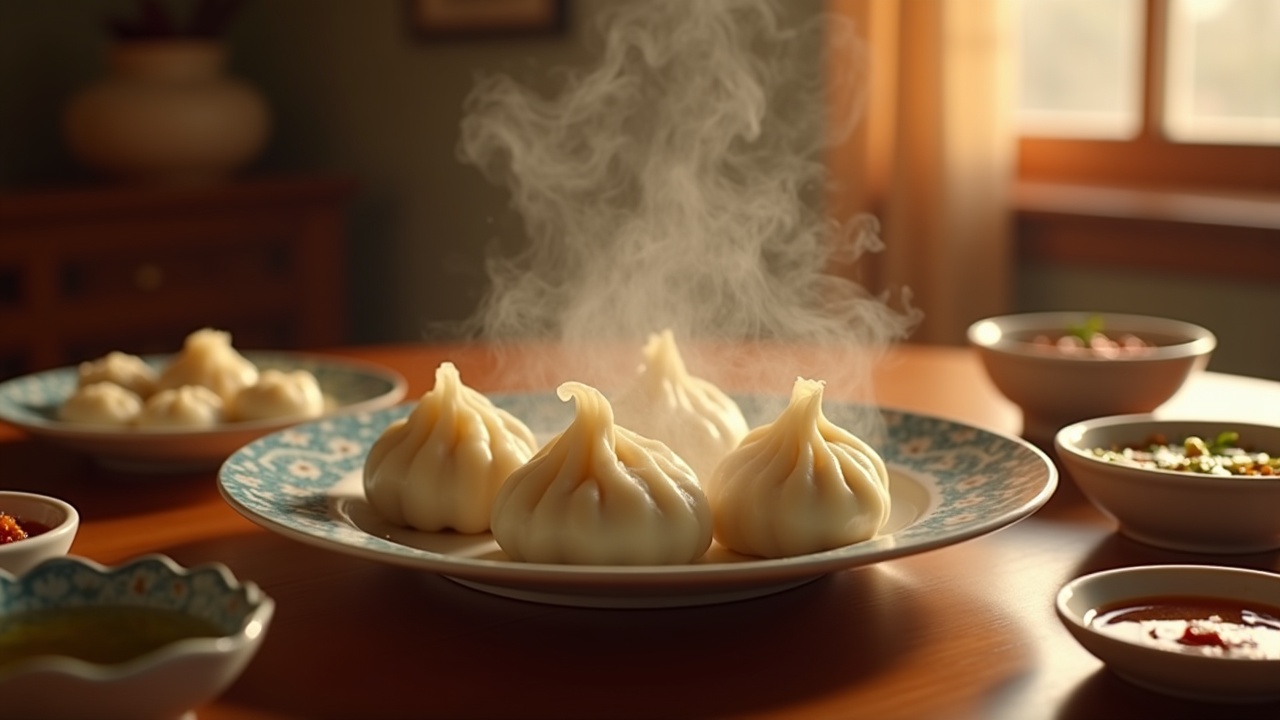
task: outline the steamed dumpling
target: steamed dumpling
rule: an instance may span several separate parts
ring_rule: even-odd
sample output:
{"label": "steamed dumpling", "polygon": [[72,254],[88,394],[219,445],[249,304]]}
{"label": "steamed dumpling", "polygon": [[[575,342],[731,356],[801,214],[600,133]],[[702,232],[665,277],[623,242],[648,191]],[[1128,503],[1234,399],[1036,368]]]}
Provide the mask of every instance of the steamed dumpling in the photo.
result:
{"label": "steamed dumpling", "polygon": [[748,425],[739,407],[730,397],[709,381],[688,374],[670,329],[651,336],[643,350],[645,360],[640,376],[613,404],[617,422],[635,432],[664,442],[693,468],[698,477],[705,480],[723,457],[736,446],[748,430]]}
{"label": "steamed dumpling", "polygon": [[889,477],[884,463],[876,451],[853,434],[832,424],[822,412],[822,382],[797,378],[788,407],[772,423],[753,429],[716,469],[705,486],[714,511],[715,540],[738,553],[767,557],[781,557],[816,552],[872,538],[888,520],[890,508]]}
{"label": "steamed dumpling", "polygon": [[166,427],[197,429],[206,428],[219,424],[224,418],[224,402],[218,394],[206,387],[198,385],[187,385],[179,387],[160,390],[146,400],[136,420],[136,426],[153,428]]}
{"label": "steamed dumpling", "polygon": [[107,381],[99,381],[81,385],[58,407],[58,418],[63,422],[118,427],[130,425],[140,413],[143,401],[136,393],[115,383]]}
{"label": "steamed dumpling", "polygon": [[241,390],[254,384],[258,378],[258,371],[255,365],[231,346],[231,333],[205,328],[188,335],[180,352],[162,372],[157,385],[157,390],[176,388],[186,385],[200,385],[213,391],[226,403],[230,403]]}
{"label": "steamed dumpling", "polygon": [[390,424],[372,446],[362,469],[366,497],[375,510],[390,523],[432,532],[450,528],[467,534],[488,531],[494,498],[507,476],[530,458],[538,447],[534,435],[522,421],[503,409],[496,407],[487,397],[462,383],[458,369],[447,361],[436,370],[435,385],[405,417]]}
{"label": "steamed dumpling", "polygon": [[112,351],[106,355],[91,361],[86,361],[79,364],[77,374],[77,382],[80,387],[99,382],[111,382],[134,393],[141,398],[146,398],[155,390],[157,379],[157,371],[138,356],[116,351]]}
{"label": "steamed dumpling", "polygon": [[612,408],[600,391],[578,382],[566,382],[557,389],[561,400],[575,399],[577,406],[573,423],[508,478],[495,500],[491,526],[497,544],[512,558],[519,561],[595,565],[646,565],[687,563],[699,558],[711,543],[711,507],[691,467],[664,444],[615,425]]}
{"label": "steamed dumpling", "polygon": [[229,414],[235,420],[245,421],[280,418],[314,418],[324,413],[324,399],[319,384],[313,373],[303,369],[288,371],[269,368],[261,371],[256,383],[241,390],[233,400]]}

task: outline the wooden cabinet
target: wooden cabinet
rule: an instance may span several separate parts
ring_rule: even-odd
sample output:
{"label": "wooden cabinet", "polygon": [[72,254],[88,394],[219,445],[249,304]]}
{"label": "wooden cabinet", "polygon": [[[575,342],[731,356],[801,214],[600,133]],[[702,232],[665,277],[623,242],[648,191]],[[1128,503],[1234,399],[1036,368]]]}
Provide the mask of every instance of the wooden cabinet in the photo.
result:
{"label": "wooden cabinet", "polygon": [[236,347],[286,349],[341,344],[348,339],[348,285],[345,254],[345,213],[354,186],[346,180],[323,178],[274,178],[203,187],[162,189],[119,186],[60,190],[0,192],[0,378],[74,363],[116,350],[140,354],[176,352],[189,332],[207,325],[230,331]]}

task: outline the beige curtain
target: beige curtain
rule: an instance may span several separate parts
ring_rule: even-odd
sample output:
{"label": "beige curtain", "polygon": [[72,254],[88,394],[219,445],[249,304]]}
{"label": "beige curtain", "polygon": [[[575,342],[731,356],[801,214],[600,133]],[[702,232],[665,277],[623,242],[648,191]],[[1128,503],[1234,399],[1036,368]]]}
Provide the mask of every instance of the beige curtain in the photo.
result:
{"label": "beige curtain", "polygon": [[[906,287],[925,318],[909,340],[918,343],[963,344],[966,328],[972,321],[1011,310],[1013,260],[1011,206],[1016,146],[1012,123],[1012,0],[827,0],[829,11],[852,20],[864,47],[828,44],[828,86],[833,108],[845,107],[852,93],[864,92],[861,120],[851,136],[835,148],[827,161],[837,189],[828,201],[833,214],[847,218],[869,211],[880,219],[884,250],[860,261],[859,280],[874,290],[888,290],[894,298]],[[852,88],[841,80],[862,77]]]}

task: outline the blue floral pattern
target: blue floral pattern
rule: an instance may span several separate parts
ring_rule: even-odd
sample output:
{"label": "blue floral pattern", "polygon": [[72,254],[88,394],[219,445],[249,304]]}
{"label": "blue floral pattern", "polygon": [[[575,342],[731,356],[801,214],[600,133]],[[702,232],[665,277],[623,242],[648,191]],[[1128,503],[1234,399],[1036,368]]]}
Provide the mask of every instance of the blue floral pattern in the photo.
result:
{"label": "blue floral pattern", "polygon": [[57,557],[44,562],[19,577],[0,572],[0,615],[58,607],[109,606],[146,607],[177,611],[209,621],[227,635],[238,634],[259,610],[266,598],[255,584],[236,582],[226,567],[214,563],[186,570],[161,555],[146,555],[115,567],[105,567],[77,557]]}
{"label": "blue floral pattern", "polygon": [[[905,473],[926,488],[929,499],[920,515],[904,527],[865,542],[808,556],[831,568],[859,565],[940,547],[996,530],[1031,514],[1045,502],[1057,486],[1057,470],[1045,454],[1025,441],[944,419],[894,410],[827,401],[823,407],[829,419],[847,429],[867,426],[872,429],[859,434],[879,450],[893,474]],[[567,570],[503,560],[453,557],[401,544],[358,528],[334,503],[330,492],[338,483],[360,473],[368,450],[391,422],[408,414],[411,402],[372,413],[342,416],[300,425],[256,440],[232,455],[223,465],[218,482],[224,497],[240,513],[272,530],[337,550],[457,576],[485,570],[548,575]],[[492,400],[524,421],[543,442],[569,425],[574,407],[549,393],[490,395]],[[736,397],[752,426],[773,420],[786,398]],[[744,557],[730,562],[685,566],[682,570],[708,573],[729,566],[782,567],[796,559],[759,560]],[[642,579],[647,571],[654,578],[682,571],[679,567],[645,568],[596,568],[591,571]]]}

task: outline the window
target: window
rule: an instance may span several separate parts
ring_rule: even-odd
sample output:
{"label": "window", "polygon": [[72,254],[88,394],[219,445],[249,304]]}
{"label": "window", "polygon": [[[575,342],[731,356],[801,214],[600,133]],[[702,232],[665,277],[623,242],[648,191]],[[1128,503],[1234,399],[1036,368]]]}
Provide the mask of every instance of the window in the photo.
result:
{"label": "window", "polygon": [[1164,129],[1176,141],[1280,144],[1280,46],[1273,41],[1280,35],[1280,3],[1275,0],[1174,0],[1169,9],[1166,41]]}
{"label": "window", "polygon": [[1280,43],[1280,0],[1018,0],[1020,172],[1022,179],[1090,184],[1216,190],[1280,190]]}
{"label": "window", "polygon": [[1018,37],[1019,79],[1018,125],[1024,135],[1124,140],[1135,137],[1141,129],[1142,54],[1143,0],[1022,0]]}

